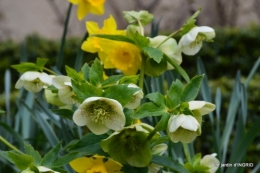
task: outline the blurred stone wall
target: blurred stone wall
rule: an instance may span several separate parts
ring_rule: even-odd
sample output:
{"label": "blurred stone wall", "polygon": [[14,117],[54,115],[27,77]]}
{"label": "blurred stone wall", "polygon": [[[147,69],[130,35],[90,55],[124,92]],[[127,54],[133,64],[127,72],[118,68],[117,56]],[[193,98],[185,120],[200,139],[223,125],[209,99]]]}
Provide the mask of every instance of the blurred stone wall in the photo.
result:
{"label": "blurred stone wall", "polygon": [[[244,0],[231,0],[227,1],[223,0],[148,0],[107,0],[105,9],[106,13],[101,16],[96,16],[89,14],[86,18],[79,22],[76,17],[76,11],[77,7],[73,5],[69,23],[68,36],[77,36],[82,37],[86,31],[85,26],[85,21],[98,21],[102,26],[102,21],[111,14],[116,18],[118,24],[121,29],[125,28],[126,24],[121,14],[121,11],[146,9],[155,15],[155,20],[161,19],[160,31],[172,31],[179,28],[192,13],[201,7],[202,11],[198,18],[197,25],[207,25],[213,27],[233,26],[238,27],[245,27],[254,24],[258,24],[260,21],[260,0],[242,1]],[[63,25],[69,4],[66,0],[0,0],[0,40],[12,39],[17,40],[21,40],[29,34],[37,33],[41,36],[48,38],[53,38],[57,39],[61,37],[63,30]],[[148,30],[149,27],[145,28]]]}

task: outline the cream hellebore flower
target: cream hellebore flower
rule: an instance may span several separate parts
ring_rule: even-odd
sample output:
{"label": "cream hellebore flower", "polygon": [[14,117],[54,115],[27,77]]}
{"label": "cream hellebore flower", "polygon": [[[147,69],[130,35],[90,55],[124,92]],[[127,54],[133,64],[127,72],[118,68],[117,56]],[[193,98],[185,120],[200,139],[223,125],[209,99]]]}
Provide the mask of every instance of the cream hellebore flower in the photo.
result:
{"label": "cream hellebore flower", "polygon": [[84,157],[78,158],[74,160],[69,163],[72,168],[78,173],[118,173],[123,173],[120,169],[124,166],[119,163],[109,158],[103,157],[105,156],[93,155],[95,156],[88,157]]}
{"label": "cream hellebore flower", "polygon": [[74,98],[75,95],[73,91],[71,82],[71,78],[67,76],[57,76],[52,79],[53,86],[54,85],[58,90],[58,94],[60,101],[66,104],[70,105],[75,103],[76,102]]}
{"label": "cream hellebore flower", "polygon": [[197,136],[200,134],[200,125],[198,122],[193,116],[189,115],[180,114],[178,115],[172,115],[169,120],[168,123],[168,135],[172,141],[176,143],[180,141],[184,143],[188,143],[192,142],[195,138]]}
{"label": "cream hellebore flower", "polygon": [[106,133],[109,129],[115,130],[119,130],[123,128],[126,120],[123,112],[123,108],[121,104],[116,100],[103,97],[89,97],[82,103],[74,113],[73,116],[73,121],[79,126],[83,126],[87,125],[87,126],[94,134],[98,135]]}
{"label": "cream hellebore flower", "polygon": [[[164,143],[162,143],[157,145],[156,145],[151,149],[152,155],[162,155],[167,149],[168,147],[169,146]],[[163,166],[153,163],[151,163],[148,167],[148,173],[158,173],[158,172]]]}
{"label": "cream hellebore flower", "polygon": [[183,35],[178,44],[179,49],[185,54],[188,55],[195,55],[201,48],[203,43],[201,42],[205,41],[209,41],[215,37],[215,32],[213,28],[206,26],[199,26],[201,27],[195,26],[197,27],[193,27],[189,32],[184,35]]}
{"label": "cream hellebore flower", "polygon": [[[150,38],[150,46],[153,47],[157,48],[160,50],[170,58],[175,60],[178,64],[179,66],[182,62],[182,57],[181,52],[178,47],[176,40],[172,38],[167,38],[169,37],[161,35],[153,38]],[[168,62],[167,64],[167,68],[168,70],[172,70],[174,68]],[[166,40],[163,44],[162,45],[161,43],[165,40]],[[156,47],[160,44],[161,44],[159,47]],[[169,39],[167,40],[165,39]]]}
{"label": "cream hellebore flower", "polygon": [[21,89],[19,88],[23,87],[27,90],[31,92],[37,93],[38,92],[42,90],[42,88],[48,88],[46,87],[52,85],[52,77],[47,74],[43,72],[29,71],[28,71],[23,74],[22,75],[16,83],[15,86],[16,89]]}
{"label": "cream hellebore flower", "polygon": [[152,153],[150,147],[150,143],[156,140],[160,137],[160,133],[156,133],[150,141],[147,140],[148,135],[152,132],[154,128],[151,126],[147,124],[143,123],[138,123],[124,128],[118,131],[116,131],[112,134],[106,139],[102,140],[100,144],[102,149],[106,152],[115,160],[123,164],[127,163],[132,166],[137,167],[145,167],[149,165],[152,158]]}
{"label": "cream hellebore flower", "polygon": [[201,159],[200,164],[201,165],[202,165],[209,168],[209,173],[215,173],[217,171],[218,167],[218,166],[220,163],[220,161],[216,158],[217,154],[215,153],[207,155],[206,155]]}
{"label": "cream hellebore flower", "polygon": [[[37,168],[40,173],[59,173],[61,172],[57,172],[43,166],[38,166]],[[29,169],[23,171],[20,173],[34,173],[34,171],[32,171]]]}
{"label": "cream hellebore flower", "polygon": [[201,130],[202,116],[208,114],[214,110],[215,109],[215,105],[211,103],[203,101],[190,101],[189,103],[188,101],[189,107],[189,109],[192,111],[193,115],[186,115],[182,114],[178,115],[172,115],[168,122],[168,135],[173,142],[177,142],[180,141],[184,143],[188,143],[192,142],[195,138],[197,136],[201,134]]}
{"label": "cream hellebore flower", "polygon": [[[141,101],[141,99],[142,99],[144,95],[142,90],[140,88],[140,90],[134,93],[133,98],[130,102],[125,105],[125,107],[131,109],[135,109],[140,105]],[[137,85],[133,84],[129,84],[128,87],[131,88],[139,88]]]}

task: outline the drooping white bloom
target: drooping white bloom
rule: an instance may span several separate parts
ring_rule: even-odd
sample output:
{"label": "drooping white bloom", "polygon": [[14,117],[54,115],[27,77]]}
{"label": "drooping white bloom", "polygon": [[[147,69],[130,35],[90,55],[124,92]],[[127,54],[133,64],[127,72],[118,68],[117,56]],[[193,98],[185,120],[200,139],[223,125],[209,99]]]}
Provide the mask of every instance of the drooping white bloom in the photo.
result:
{"label": "drooping white bloom", "polygon": [[79,126],[84,126],[86,125],[93,133],[98,135],[106,133],[109,129],[115,130],[119,130],[123,128],[125,124],[125,116],[123,112],[123,108],[121,104],[116,100],[103,97],[90,97],[85,100],[78,108],[74,113],[73,116],[73,121]]}
{"label": "drooping white bloom", "polygon": [[[178,47],[176,40],[172,38],[168,38],[169,37],[161,35],[153,38],[150,38],[150,46],[152,47],[156,47],[160,50],[170,58],[176,60],[178,64],[181,64],[182,62],[182,57],[181,52]],[[171,66],[168,62],[167,65],[167,69],[169,70],[173,69],[172,64]],[[162,43],[165,39],[166,41],[163,43]],[[161,45],[158,47],[157,47],[160,43]],[[167,38],[168,40],[166,40]]]}
{"label": "drooping white bloom", "polygon": [[[162,143],[157,145],[156,145],[151,149],[152,155],[162,155],[167,149],[168,147],[169,146],[164,143]],[[153,163],[151,163],[148,167],[148,173],[158,173],[158,172],[163,166]]]}
{"label": "drooping white bloom", "polygon": [[16,83],[15,86],[16,89],[21,89],[19,88],[23,87],[27,90],[31,92],[37,93],[38,92],[42,90],[42,88],[46,88],[46,87],[51,85],[52,83],[52,77],[47,74],[43,72],[29,71],[28,71],[23,74],[22,75]]}
{"label": "drooping white bloom", "polygon": [[182,141],[180,142],[187,143],[192,142],[195,138],[197,136],[200,134],[200,125],[199,123],[193,116],[189,115],[180,114],[178,115],[172,115],[169,120],[168,122],[168,126],[167,131],[168,131],[168,135],[173,142],[177,142]]}
{"label": "drooping white bloom", "polygon": [[189,32],[184,35],[183,35],[178,44],[179,49],[185,54],[188,55],[195,55],[201,48],[204,40],[205,41],[209,41],[215,37],[215,32],[213,28],[206,26],[199,26],[201,27],[195,26],[197,27],[193,27]]}
{"label": "drooping white bloom", "polygon": [[211,103],[203,101],[192,101],[188,102],[189,106],[189,108],[192,112],[192,110],[197,110],[199,111],[201,116],[208,114],[215,110],[215,105]]}
{"label": "drooping white bloom", "polygon": [[217,171],[218,167],[217,165],[221,164],[220,163],[220,161],[216,158],[217,154],[215,153],[207,155],[206,155],[201,159],[200,164],[201,165],[208,167],[209,167],[209,172],[211,173],[215,173]]}
{"label": "drooping white bloom", "polygon": [[58,95],[60,100],[64,103],[70,105],[75,103],[74,95],[75,95],[73,91],[71,82],[71,78],[67,76],[57,76],[52,79],[53,86],[54,85],[58,90]]}
{"label": "drooping white bloom", "polygon": [[[38,166],[37,168],[40,173],[59,173],[61,172],[54,171],[50,169],[43,166]],[[23,171],[20,173],[34,173],[34,171],[32,171],[29,169]]]}
{"label": "drooping white bloom", "polygon": [[[141,103],[141,99],[142,99],[144,95],[142,90],[140,88],[140,90],[134,93],[133,98],[130,102],[125,105],[126,108],[133,109],[137,108],[140,104]],[[128,87],[131,88],[139,88],[137,85],[133,84],[129,84]]]}

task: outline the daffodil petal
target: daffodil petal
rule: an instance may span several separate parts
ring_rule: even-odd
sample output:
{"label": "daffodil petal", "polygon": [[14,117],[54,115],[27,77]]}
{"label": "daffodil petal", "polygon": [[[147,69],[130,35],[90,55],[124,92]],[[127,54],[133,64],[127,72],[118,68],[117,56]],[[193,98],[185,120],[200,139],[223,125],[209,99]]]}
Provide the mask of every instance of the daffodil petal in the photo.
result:
{"label": "daffodil petal", "polygon": [[104,20],[103,27],[102,29],[109,30],[116,30],[117,29],[117,25],[115,20],[111,14],[108,19]]}
{"label": "daffodil petal", "polygon": [[90,13],[97,15],[101,15],[104,14],[104,5],[99,5],[101,6],[96,6],[96,7],[94,6],[90,7],[90,11],[89,9]]}
{"label": "daffodil petal", "polygon": [[79,0],[69,0],[69,2],[75,5],[76,5],[81,1]]}
{"label": "daffodil petal", "polygon": [[98,32],[99,29],[98,24],[98,23],[90,21],[86,22],[86,28],[90,35],[95,33]]}
{"label": "daffodil petal", "polygon": [[90,10],[90,6],[88,2],[84,1],[80,1],[79,6],[78,4],[77,14],[78,20],[82,20],[87,14],[87,12],[88,14]]}
{"label": "daffodil petal", "polygon": [[91,169],[91,168],[93,165],[93,159],[86,157],[80,157],[82,158],[78,158],[74,160],[69,163],[70,165],[76,172],[81,173],[86,173],[87,171],[87,170]]}

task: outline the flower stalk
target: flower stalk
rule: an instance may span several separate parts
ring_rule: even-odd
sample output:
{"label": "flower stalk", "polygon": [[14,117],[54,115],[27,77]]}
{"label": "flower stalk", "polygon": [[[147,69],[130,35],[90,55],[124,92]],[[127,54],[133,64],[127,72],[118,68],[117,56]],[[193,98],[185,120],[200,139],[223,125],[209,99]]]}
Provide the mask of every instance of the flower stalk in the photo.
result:
{"label": "flower stalk", "polygon": [[190,154],[187,143],[182,143],[183,148],[184,152],[185,155],[188,162],[191,163],[191,158]]}
{"label": "flower stalk", "polygon": [[13,150],[18,151],[16,152],[22,153],[22,152],[10,143],[4,138],[0,135],[0,141],[6,145],[8,147]]}

